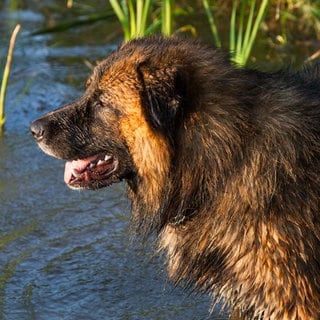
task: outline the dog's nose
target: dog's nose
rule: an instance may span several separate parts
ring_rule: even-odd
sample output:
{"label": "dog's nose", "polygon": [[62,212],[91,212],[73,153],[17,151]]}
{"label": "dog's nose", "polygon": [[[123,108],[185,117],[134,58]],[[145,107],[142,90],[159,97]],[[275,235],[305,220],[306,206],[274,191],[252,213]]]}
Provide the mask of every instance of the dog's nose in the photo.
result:
{"label": "dog's nose", "polygon": [[30,130],[34,137],[38,142],[42,140],[45,134],[45,122],[42,118],[35,120],[31,123],[30,128]]}

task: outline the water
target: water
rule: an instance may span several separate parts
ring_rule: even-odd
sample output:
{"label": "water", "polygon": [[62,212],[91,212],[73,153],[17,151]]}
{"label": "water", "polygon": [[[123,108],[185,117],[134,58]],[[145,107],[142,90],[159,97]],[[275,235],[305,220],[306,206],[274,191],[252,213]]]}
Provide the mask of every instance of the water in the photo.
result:
{"label": "water", "polygon": [[[7,118],[5,135],[0,137],[0,320],[57,320],[89,319],[172,320],[228,319],[215,312],[209,314],[210,300],[205,296],[197,296],[173,287],[167,281],[162,258],[154,255],[152,246],[141,248],[137,243],[131,243],[128,228],[130,204],[125,196],[125,186],[120,184],[95,192],[77,192],[69,190],[63,182],[63,171],[64,163],[44,155],[35,144],[28,128],[33,119],[79,96],[86,78],[90,72],[88,65],[102,59],[117,46],[121,32],[113,20],[84,26],[70,31],[30,37],[30,33],[51,24],[56,20],[62,21],[78,17],[82,12],[101,12],[105,8],[107,1],[92,0],[89,5],[79,0],[76,8],[68,12],[65,0],[27,1],[2,0],[0,4],[0,66],[3,66],[10,34],[16,23],[21,23],[22,30],[18,37],[7,96],[6,114]],[[260,43],[261,51],[271,62],[263,69],[271,69],[282,63],[269,54],[265,43]],[[287,53],[278,57],[283,61],[289,58]],[[192,20],[200,26],[205,19]],[[295,57],[289,47],[291,60]],[[310,54],[303,53],[299,57],[306,57]],[[205,31],[200,34],[206,38]]]}
{"label": "water", "polygon": [[[22,23],[22,31],[18,37],[7,96],[7,118],[5,135],[0,140],[0,319],[8,320],[39,319],[43,320],[74,319],[160,319],[208,319],[210,303],[207,297],[194,295],[172,287],[167,281],[161,257],[154,256],[152,248],[143,248],[131,242],[128,227],[130,205],[125,196],[125,186],[121,184],[96,192],[77,192],[69,190],[63,182],[63,171],[64,163],[44,155],[36,145],[28,130],[29,123],[36,117],[77,97],[90,70],[85,63],[86,59],[91,63],[102,58],[116,46],[117,40],[106,43],[108,26],[102,23],[77,29],[71,32],[31,37],[29,33],[44,26],[46,21],[64,12],[49,15],[43,4],[22,2],[18,10],[9,10],[10,1],[6,1],[0,5],[0,58],[5,56],[10,32],[17,22]],[[65,1],[45,1],[53,7],[56,2],[63,8]],[[212,319],[222,318],[213,312]]]}

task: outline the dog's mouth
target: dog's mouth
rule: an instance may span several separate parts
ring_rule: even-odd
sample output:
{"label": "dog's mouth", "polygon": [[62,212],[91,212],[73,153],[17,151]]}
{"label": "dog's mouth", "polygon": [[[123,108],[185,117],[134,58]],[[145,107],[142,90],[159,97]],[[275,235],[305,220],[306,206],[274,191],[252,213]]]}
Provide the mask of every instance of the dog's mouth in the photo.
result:
{"label": "dog's mouth", "polygon": [[118,180],[116,174],[118,167],[118,160],[112,155],[104,153],[94,155],[87,158],[70,161],[67,162],[65,166],[64,180],[67,185],[71,188],[76,189],[95,189],[104,187]]}

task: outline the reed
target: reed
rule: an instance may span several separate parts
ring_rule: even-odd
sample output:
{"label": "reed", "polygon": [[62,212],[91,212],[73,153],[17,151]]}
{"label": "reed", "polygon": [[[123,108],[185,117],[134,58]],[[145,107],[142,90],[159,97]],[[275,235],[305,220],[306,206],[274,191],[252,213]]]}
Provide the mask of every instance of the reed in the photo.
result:
{"label": "reed", "polygon": [[6,64],[4,69],[0,93],[0,134],[1,132],[2,134],[5,121],[5,110],[4,112],[5,104],[5,100],[8,81],[8,80],[10,73],[11,65],[16,38],[20,30],[21,26],[18,24],[13,31],[11,36],[9,48],[7,56]]}
{"label": "reed", "polygon": [[122,26],[125,42],[132,38],[146,35],[146,27],[147,19],[151,4],[152,4],[151,0],[147,0],[145,1],[141,0],[133,1],[132,0],[124,1],[110,0],[110,4],[112,7],[118,19]]}
{"label": "reed", "polygon": [[160,1],[161,7],[160,19],[156,16],[152,21],[150,13],[151,11],[154,16],[157,10],[152,10],[158,2],[150,0],[135,0],[137,1],[130,0],[126,1],[110,0],[110,4],[122,27],[124,34],[124,40],[127,41],[133,38],[141,37],[154,32],[161,23],[161,31],[164,35],[168,35],[172,34],[173,26],[173,10],[174,0],[166,0]]}
{"label": "reed", "polygon": [[161,27],[162,25],[161,31],[163,35],[167,35],[168,36],[172,34],[173,30],[173,11],[174,1],[172,0],[168,0],[166,1],[162,1],[161,21]]}
{"label": "reed", "polygon": [[[248,61],[259,29],[263,20],[269,0],[261,0],[259,7],[256,0],[233,0],[232,8],[230,18],[229,41],[229,48],[232,59],[237,65],[244,66]],[[218,30],[215,22],[214,17],[207,0],[202,1],[207,16],[215,44],[217,47],[221,47],[221,43]]]}
{"label": "reed", "polygon": [[214,43],[217,47],[221,47],[221,42],[218,30],[216,25],[215,20],[210,8],[208,0],[203,0],[203,4],[207,18],[209,22],[210,27],[213,37]]}
{"label": "reed", "polygon": [[[259,29],[263,21],[267,6],[269,0],[262,0],[257,10],[256,11],[257,0],[245,0],[241,1],[241,6],[239,14],[238,13],[239,0],[234,0],[232,10],[230,25],[230,52],[231,52],[233,61],[240,66],[244,66],[247,62],[249,58]],[[250,11],[247,15],[247,8]],[[238,25],[236,22],[238,16]],[[245,26],[245,21],[247,22]]]}

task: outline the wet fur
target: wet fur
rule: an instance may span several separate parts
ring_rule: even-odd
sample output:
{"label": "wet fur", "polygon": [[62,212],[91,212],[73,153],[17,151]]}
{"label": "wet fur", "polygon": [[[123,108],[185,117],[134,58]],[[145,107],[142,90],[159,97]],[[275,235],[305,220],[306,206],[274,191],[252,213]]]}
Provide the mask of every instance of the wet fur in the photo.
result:
{"label": "wet fur", "polygon": [[167,254],[169,275],[174,281],[210,293],[215,301],[223,300],[232,310],[238,310],[242,316],[251,319],[262,317],[275,320],[320,319],[320,83],[318,70],[294,74],[287,72],[266,73],[235,68],[220,51],[192,42],[175,39],[145,38],[126,43],[97,66],[82,98],[44,117],[52,133],[48,141],[43,142],[48,153],[63,159],[78,159],[106,149],[117,155],[122,163],[117,179],[127,181],[132,202],[132,223],[138,233],[159,235],[159,245]]}

